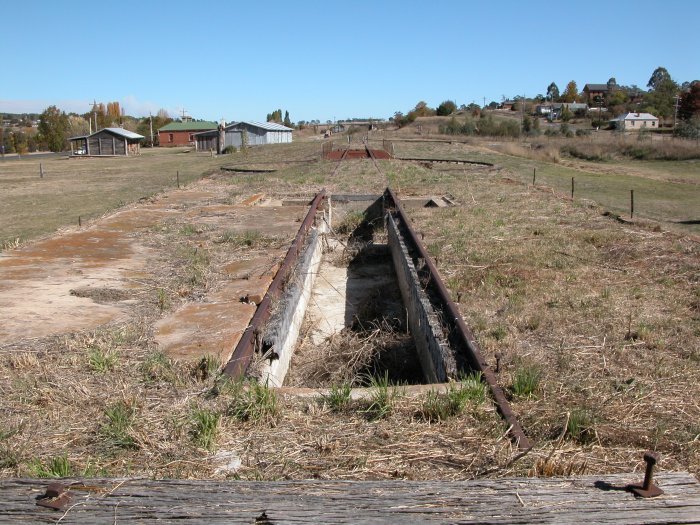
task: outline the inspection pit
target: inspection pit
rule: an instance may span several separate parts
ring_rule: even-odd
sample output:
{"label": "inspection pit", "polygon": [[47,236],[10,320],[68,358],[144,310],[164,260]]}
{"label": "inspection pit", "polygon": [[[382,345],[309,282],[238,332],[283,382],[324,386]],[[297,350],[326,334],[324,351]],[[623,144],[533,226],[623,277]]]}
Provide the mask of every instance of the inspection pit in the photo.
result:
{"label": "inspection pit", "polygon": [[[385,209],[383,196],[374,195],[333,195],[328,198],[324,209],[318,214],[315,227],[310,230],[294,271],[262,332],[255,360],[247,373],[270,386],[322,388],[343,384],[359,387],[368,386],[374,378],[385,378],[395,384],[419,384],[444,382],[458,375],[456,365],[439,320],[421,286],[417,271],[394,221]],[[437,196],[415,199],[425,206],[433,206]]]}

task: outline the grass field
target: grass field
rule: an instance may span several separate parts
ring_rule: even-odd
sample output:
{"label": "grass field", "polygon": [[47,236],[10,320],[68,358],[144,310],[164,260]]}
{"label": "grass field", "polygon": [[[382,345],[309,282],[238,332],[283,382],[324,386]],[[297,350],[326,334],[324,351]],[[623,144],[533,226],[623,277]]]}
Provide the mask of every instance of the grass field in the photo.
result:
{"label": "grass field", "polygon": [[[634,190],[634,211],[636,216],[652,219],[663,223],[664,227],[700,235],[700,226],[697,222],[700,218],[700,161],[611,161],[598,163],[581,161],[557,163],[523,157],[531,152],[523,148],[507,143],[496,143],[485,139],[467,144],[413,143],[397,142],[395,146],[397,157],[419,156],[491,162],[506,169],[514,179],[526,184],[532,184],[533,170],[536,170],[536,184],[549,187],[563,195],[571,195],[571,179],[574,178],[575,198],[595,201],[606,209],[617,214],[630,216],[630,190]],[[521,157],[499,151],[519,153]]]}
{"label": "grass field", "polygon": [[[192,181],[208,173],[207,182],[223,187],[233,201],[261,191],[272,197],[309,196],[325,186],[331,192],[380,193],[388,183],[402,195],[451,193],[459,207],[411,210],[409,214],[491,365],[502,354],[499,380],[536,447],[519,460],[489,399],[452,399],[435,394],[412,397],[377,386],[371,400],[344,403],[340,384],[333,395],[317,401],[277,396],[263,388],[245,389],[221,382],[209,357],[196,366],[173,362],[158,352],[153,337],[153,323],[162,316],[168,297],[153,294],[139,302],[130,318],[100,329],[48,338],[0,342],[0,473],[4,476],[87,475],[267,479],[331,478],[340,479],[461,479],[484,476],[577,474],[639,471],[644,449],[662,452],[662,469],[700,471],[700,245],[695,238],[661,224],[622,224],[602,214],[606,208],[625,210],[613,197],[638,181],[639,213],[675,221],[697,213],[697,185],[685,184],[682,192],[653,170],[675,179],[698,168],[693,164],[621,164],[625,178],[496,152],[487,144],[395,143],[398,156],[464,158],[494,161],[496,168],[452,164],[430,167],[396,160],[380,161],[381,175],[369,161],[346,162],[332,175],[337,164],[318,160],[319,142],[303,142],[212,159],[206,155],[156,150],[135,159],[56,160],[45,164],[46,179],[38,180],[38,164],[26,161],[0,166],[2,239],[31,238],[76,222],[79,213],[96,217],[115,206],[174,186],[175,169]],[[143,235],[162,235],[162,245],[188,244],[200,255],[218,241],[196,224],[168,224],[167,232],[151,229]],[[217,170],[221,166],[277,166],[274,173],[243,174]],[[191,301],[206,301],[208,291],[217,289],[217,272],[202,268],[210,280]],[[169,265],[163,264],[158,290],[178,289]],[[259,254],[266,247],[240,242],[234,248],[243,260]],[[557,194],[528,186],[535,166],[540,184],[553,187]],[[574,203],[566,198],[572,175],[581,183]],[[232,470],[218,468],[233,461],[239,465]]]}

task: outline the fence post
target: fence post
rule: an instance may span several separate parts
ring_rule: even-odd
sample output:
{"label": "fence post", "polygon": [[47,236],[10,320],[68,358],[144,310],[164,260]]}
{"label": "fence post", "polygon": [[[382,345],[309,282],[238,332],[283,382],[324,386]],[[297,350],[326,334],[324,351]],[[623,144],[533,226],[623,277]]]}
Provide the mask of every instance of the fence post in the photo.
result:
{"label": "fence post", "polygon": [[179,169],[176,173],[177,184],[177,188],[180,189],[179,173]]}
{"label": "fence post", "polygon": [[43,164],[41,162],[40,165],[40,178],[43,178],[44,176],[43,168]]}
{"label": "fence post", "polygon": [[536,167],[533,167],[533,186],[535,186],[536,178]]}
{"label": "fence post", "polygon": [[634,212],[634,190],[630,190],[630,218],[633,218]]}
{"label": "fence post", "polygon": [[572,177],[571,182],[571,198],[573,201],[574,197],[574,177]]}

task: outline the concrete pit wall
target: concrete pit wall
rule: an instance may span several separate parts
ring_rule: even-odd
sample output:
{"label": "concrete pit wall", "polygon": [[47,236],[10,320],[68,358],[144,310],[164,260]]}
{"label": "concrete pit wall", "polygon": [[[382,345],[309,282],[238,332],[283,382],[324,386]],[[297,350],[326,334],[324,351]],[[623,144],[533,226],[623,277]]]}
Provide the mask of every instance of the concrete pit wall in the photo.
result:
{"label": "concrete pit wall", "polygon": [[260,368],[260,381],[271,387],[281,387],[287,374],[314,284],[322,259],[322,234],[327,231],[330,220],[330,211],[324,211],[317,227],[310,230],[305,247],[300,256],[292,277],[285,288],[283,295],[266,326],[262,339],[263,356],[267,356]]}
{"label": "concrete pit wall", "polygon": [[[331,226],[331,203],[329,197],[328,208],[319,219],[318,226],[310,231],[306,245],[300,256],[298,265],[268,323],[262,338],[263,364],[258,367],[260,381],[272,387],[281,387],[287,374],[314,285],[321,266],[323,237]],[[416,268],[395,221],[391,214],[387,214],[388,243],[407,317],[425,379],[429,383],[443,383],[456,376],[457,370],[454,357],[445,337],[438,317],[421,285]],[[375,201],[371,207],[382,203]]]}
{"label": "concrete pit wall", "polygon": [[422,288],[415,266],[401,235],[397,224],[391,214],[387,214],[388,242],[408,319],[410,330],[416,345],[416,349],[427,381],[431,383],[440,383],[447,382],[449,378],[455,378],[457,372],[455,359],[447,342],[440,323],[427,295]]}

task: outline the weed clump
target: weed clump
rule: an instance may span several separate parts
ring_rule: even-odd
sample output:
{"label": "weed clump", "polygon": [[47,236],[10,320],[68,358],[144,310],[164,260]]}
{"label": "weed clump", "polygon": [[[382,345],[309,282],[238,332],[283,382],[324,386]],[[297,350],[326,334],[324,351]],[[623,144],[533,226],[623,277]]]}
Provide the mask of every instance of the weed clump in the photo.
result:
{"label": "weed clump", "polygon": [[266,386],[256,382],[245,383],[228,381],[220,391],[231,398],[226,411],[227,415],[241,421],[263,422],[264,421],[274,423],[278,415],[279,411],[277,394],[271,389]]}
{"label": "weed clump", "polygon": [[595,431],[594,427],[595,423],[595,419],[589,410],[577,408],[572,410],[568,418],[566,431],[572,439],[582,444],[587,444],[591,442],[595,439]]}
{"label": "weed clump", "polygon": [[98,347],[94,347],[89,350],[88,357],[89,365],[92,370],[99,373],[104,373],[110,371],[116,366],[118,359],[117,355],[114,351],[105,349]]}
{"label": "weed clump", "polygon": [[541,370],[537,365],[529,363],[522,363],[516,368],[510,390],[516,397],[527,398],[534,396],[539,387],[542,374]]}
{"label": "weed clump", "polygon": [[427,421],[434,422],[444,421],[452,417],[462,414],[469,401],[480,405],[485,399],[485,386],[481,380],[481,373],[475,373],[466,377],[459,383],[449,385],[447,392],[442,394],[432,390],[427,393],[420,412],[420,416]]}
{"label": "weed clump", "polygon": [[388,374],[387,370],[382,376],[371,376],[369,385],[371,390],[369,403],[365,411],[365,413],[370,421],[375,421],[386,417],[392,413],[394,403],[398,395],[396,387],[392,386]]}
{"label": "weed clump", "polygon": [[200,359],[195,366],[192,373],[195,378],[200,381],[205,381],[217,375],[222,366],[221,360],[217,355],[207,354]]}
{"label": "weed clump", "polygon": [[30,470],[33,475],[38,478],[64,478],[73,476],[74,471],[70,462],[66,455],[62,455],[60,456],[55,456],[44,462],[37,460],[30,465]]}
{"label": "weed clump", "polygon": [[332,385],[328,393],[322,396],[323,403],[327,405],[332,412],[340,412],[347,408],[351,401],[351,385],[348,383],[343,383],[340,385]]}
{"label": "weed clump", "polygon": [[101,431],[108,444],[113,447],[125,449],[137,449],[138,445],[131,434],[132,430],[132,426],[136,416],[136,409],[122,400],[106,408],[105,413],[107,421],[102,427]]}
{"label": "weed clump", "polygon": [[193,440],[198,446],[207,450],[211,450],[215,443],[218,432],[220,421],[220,414],[214,411],[207,409],[195,409],[192,414],[191,418],[192,424],[192,428],[191,433]]}

